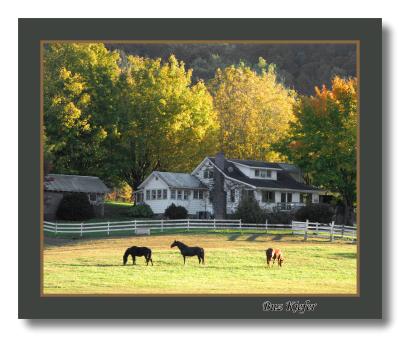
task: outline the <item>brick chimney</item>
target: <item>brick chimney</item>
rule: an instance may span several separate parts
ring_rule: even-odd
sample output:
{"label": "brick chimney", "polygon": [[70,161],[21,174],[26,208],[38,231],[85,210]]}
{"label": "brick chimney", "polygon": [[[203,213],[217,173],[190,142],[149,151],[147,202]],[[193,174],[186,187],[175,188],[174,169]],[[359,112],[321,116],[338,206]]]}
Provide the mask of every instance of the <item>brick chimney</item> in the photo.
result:
{"label": "brick chimney", "polygon": [[[214,169],[214,197],[213,199],[214,215],[216,219],[222,219],[226,218],[226,194],[224,190],[224,176],[218,169]],[[218,168],[222,171],[224,171],[225,165],[225,157],[223,152],[218,152],[215,157],[215,163]]]}

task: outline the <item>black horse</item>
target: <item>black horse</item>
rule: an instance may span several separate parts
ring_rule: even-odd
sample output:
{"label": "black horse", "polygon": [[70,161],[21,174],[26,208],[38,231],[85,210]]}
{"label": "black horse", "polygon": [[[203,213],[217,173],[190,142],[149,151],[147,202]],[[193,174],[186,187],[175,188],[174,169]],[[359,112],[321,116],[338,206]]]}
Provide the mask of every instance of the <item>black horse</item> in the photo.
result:
{"label": "black horse", "polygon": [[133,263],[135,266],[136,262],[136,256],[144,256],[146,261],[146,266],[147,264],[148,266],[149,260],[153,266],[153,262],[151,257],[152,253],[151,249],[150,249],[146,247],[142,247],[132,246],[125,251],[123,258],[123,264],[126,265],[129,255],[133,256],[132,257]]}
{"label": "black horse", "polygon": [[175,247],[176,246],[178,247],[182,255],[184,260],[184,265],[186,262],[186,257],[189,256],[187,257],[197,256],[200,264],[200,263],[204,264],[204,249],[200,247],[190,247],[179,241],[175,241],[171,244],[171,248]]}

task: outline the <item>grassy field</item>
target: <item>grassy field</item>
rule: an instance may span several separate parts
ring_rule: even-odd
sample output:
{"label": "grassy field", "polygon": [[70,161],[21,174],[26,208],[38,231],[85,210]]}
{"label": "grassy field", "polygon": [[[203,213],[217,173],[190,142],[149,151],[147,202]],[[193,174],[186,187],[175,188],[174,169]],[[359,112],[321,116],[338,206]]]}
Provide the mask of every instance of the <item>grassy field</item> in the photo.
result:
{"label": "grassy field", "polygon": [[[73,240],[47,238],[44,251],[44,294],[114,294],[118,293],[131,294],[309,294],[356,294],[356,276],[357,246],[351,243],[310,240],[304,243],[301,237],[276,235],[228,233],[193,234],[177,233],[142,237],[127,237],[99,239]],[[149,246],[153,251],[154,266],[146,266],[143,258],[139,258],[135,267],[130,260],[126,266],[122,266],[122,256],[126,248],[133,245]],[[189,245],[199,245],[205,249],[205,265],[198,265],[197,257],[189,258],[185,267],[178,248],[171,249],[170,244],[175,239],[180,240]],[[269,247],[277,247],[282,249],[286,256],[283,268],[266,268],[264,249]]]}

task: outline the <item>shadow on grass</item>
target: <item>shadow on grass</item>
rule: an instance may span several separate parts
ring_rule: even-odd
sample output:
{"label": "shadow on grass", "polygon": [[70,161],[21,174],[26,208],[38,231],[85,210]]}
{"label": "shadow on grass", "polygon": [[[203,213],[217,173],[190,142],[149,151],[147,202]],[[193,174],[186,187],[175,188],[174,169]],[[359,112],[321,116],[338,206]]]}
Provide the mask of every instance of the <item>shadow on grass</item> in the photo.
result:
{"label": "shadow on grass", "polygon": [[241,235],[242,234],[233,234],[228,236],[228,241],[234,241],[238,239]]}
{"label": "shadow on grass", "polygon": [[339,252],[337,253],[331,254],[337,257],[341,257],[351,259],[355,259],[357,258],[357,254],[355,253]]}

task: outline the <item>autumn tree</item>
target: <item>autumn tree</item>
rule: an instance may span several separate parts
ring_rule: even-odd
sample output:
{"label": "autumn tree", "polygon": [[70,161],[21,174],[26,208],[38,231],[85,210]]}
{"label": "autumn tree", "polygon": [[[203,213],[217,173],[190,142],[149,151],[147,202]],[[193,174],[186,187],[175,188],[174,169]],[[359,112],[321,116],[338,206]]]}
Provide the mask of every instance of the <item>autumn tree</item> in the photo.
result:
{"label": "autumn tree", "polygon": [[338,194],[342,199],[344,206],[345,224],[351,224],[353,207],[356,200],[356,191],[357,163],[356,159],[357,145],[357,79],[344,79],[336,77],[332,81],[332,90],[324,86],[320,89],[316,88],[315,95],[310,97],[302,97],[296,109],[296,121],[291,123],[288,137],[277,145],[276,148],[305,171],[313,184]]}
{"label": "autumn tree", "polygon": [[116,84],[120,74],[120,69],[118,65],[119,57],[118,52],[110,52],[101,44],[57,43],[52,43],[45,46],[44,57],[44,107],[45,143],[46,155],[52,158],[52,165],[54,172],[87,175],[97,175],[109,182],[119,181],[115,171],[109,169],[113,167],[106,164],[109,148],[104,146],[109,134],[115,131],[117,101]]}
{"label": "autumn tree", "polygon": [[217,123],[216,117],[213,107],[212,98],[203,82],[191,83],[191,70],[186,70],[184,64],[171,55],[167,63],[160,60],[130,56],[118,84],[119,91],[118,106],[118,122],[115,130],[110,139],[113,145],[113,149],[110,155],[118,170],[120,175],[135,191],[140,183],[154,170],[177,171],[187,172],[194,168],[204,156],[215,152]]}
{"label": "autumn tree", "polygon": [[214,101],[214,105],[217,112],[220,126],[218,141],[220,147],[228,157],[245,159],[247,158],[272,161],[279,159],[279,154],[271,150],[271,145],[284,137],[289,126],[289,122],[293,120],[293,105],[296,99],[296,95],[293,91],[288,89],[278,81],[275,66],[266,64],[265,60],[260,58],[259,62],[258,71],[242,63],[238,65],[232,65],[222,70],[218,69],[214,78],[211,82],[210,86]]}

